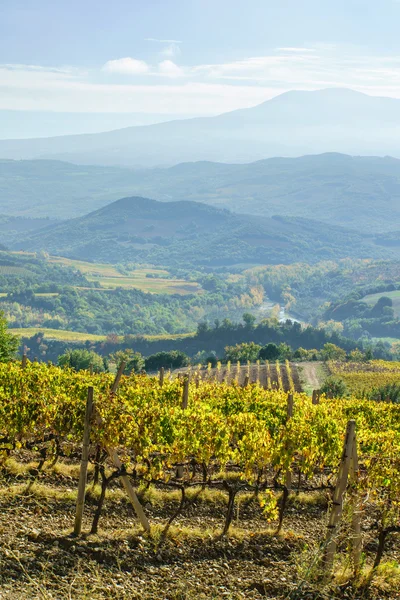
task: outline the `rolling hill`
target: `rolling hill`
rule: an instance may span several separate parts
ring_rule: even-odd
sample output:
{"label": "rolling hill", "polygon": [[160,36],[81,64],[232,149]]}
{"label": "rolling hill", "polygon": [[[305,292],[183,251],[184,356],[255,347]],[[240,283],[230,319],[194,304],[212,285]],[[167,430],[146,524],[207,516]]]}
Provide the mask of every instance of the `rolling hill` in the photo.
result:
{"label": "rolling hill", "polygon": [[[237,212],[271,217],[276,214],[321,220],[326,223],[372,232],[384,232],[400,229],[400,160],[388,157],[358,157],[330,153],[296,158],[274,158],[247,164],[229,164],[205,162],[179,164],[173,167],[137,171],[114,167],[85,166],[56,161],[37,160],[31,161],[0,161],[0,200],[4,214],[66,219],[84,215],[124,196],[142,196],[164,201],[179,200],[192,200],[230,209]],[[21,224],[2,222],[0,228],[4,233],[8,227],[21,232]]]}
{"label": "rolling hill", "polygon": [[347,89],[330,88],[316,91],[293,91],[285,93],[254,107],[238,110],[213,117],[205,117],[172,121],[153,125],[126,128],[103,133],[20,140],[0,140],[0,158],[28,159],[37,158],[51,158],[86,164],[116,165],[129,167],[171,165],[186,161],[206,160],[228,162],[248,162],[274,156],[292,156],[333,151],[352,154],[400,156],[400,99],[374,97]]}
{"label": "rolling hill", "polygon": [[398,249],[386,249],[375,244],[375,237],[310,220],[288,217],[261,217],[237,214],[196,202],[162,202],[139,197],[121,199],[88,215],[44,228],[21,240],[14,247],[18,249],[37,251],[43,250],[53,254],[79,259],[116,263],[123,262],[140,262],[181,267],[194,266],[232,266],[269,263],[314,262],[325,259],[348,257],[379,258],[398,255]]}

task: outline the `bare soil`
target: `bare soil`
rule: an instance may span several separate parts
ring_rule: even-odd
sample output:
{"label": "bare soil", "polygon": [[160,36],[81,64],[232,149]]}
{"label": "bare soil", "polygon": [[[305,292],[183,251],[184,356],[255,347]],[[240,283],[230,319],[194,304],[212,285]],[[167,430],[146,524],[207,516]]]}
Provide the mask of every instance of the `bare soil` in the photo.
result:
{"label": "bare soil", "polygon": [[[397,588],[384,581],[367,589],[353,587],[346,577],[326,586],[311,582],[311,572],[326,530],[327,498],[320,494],[314,498],[293,494],[281,534],[274,535],[276,524],[266,523],[257,502],[238,499],[230,535],[221,538],[221,529],[228,500],[220,493],[197,500],[184,508],[182,515],[166,531],[167,521],[178,505],[176,496],[156,490],[141,498],[154,532],[149,536],[141,532],[132,509],[117,482],[112,484],[100,522],[99,534],[72,538],[75,508],[76,474],[64,474],[45,470],[29,490],[30,475],[26,472],[14,474],[4,469],[0,474],[0,598],[10,600],[35,599],[83,599],[198,600],[222,598],[233,599],[310,599],[400,599]],[[96,497],[89,492],[85,509],[84,530],[89,531],[96,504]],[[394,537],[390,541],[386,558],[392,562],[400,559],[400,542]],[[372,533],[365,547],[366,561],[371,561],[376,550],[376,533]],[[339,551],[339,562],[346,554],[346,543]]]}

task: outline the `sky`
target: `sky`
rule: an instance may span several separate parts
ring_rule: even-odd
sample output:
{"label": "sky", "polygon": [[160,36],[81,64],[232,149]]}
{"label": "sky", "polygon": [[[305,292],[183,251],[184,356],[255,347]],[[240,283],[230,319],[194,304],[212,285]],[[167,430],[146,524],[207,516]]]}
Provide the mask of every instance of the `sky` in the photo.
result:
{"label": "sky", "polygon": [[212,115],[258,104],[291,89],[313,90],[329,87],[349,87],[366,93],[400,98],[400,0],[229,0],[37,0],[0,0],[0,138],[100,131],[133,124],[137,125],[178,118]]}

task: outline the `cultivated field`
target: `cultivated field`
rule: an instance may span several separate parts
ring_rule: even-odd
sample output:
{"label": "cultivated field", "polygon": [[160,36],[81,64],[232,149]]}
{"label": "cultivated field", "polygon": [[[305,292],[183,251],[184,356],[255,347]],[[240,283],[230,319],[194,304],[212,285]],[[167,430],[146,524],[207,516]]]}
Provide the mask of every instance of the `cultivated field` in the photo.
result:
{"label": "cultivated field", "polygon": [[[22,338],[28,338],[38,334],[39,333],[43,334],[44,338],[65,341],[76,341],[81,342],[88,341],[97,342],[106,340],[108,336],[59,329],[55,329],[40,327],[29,327],[27,328],[9,328],[8,331]],[[148,335],[140,335],[140,337],[150,340],[173,339],[180,339],[194,335],[194,333],[189,333],[185,334],[170,334]],[[112,336],[121,342],[123,340],[123,336]]]}
{"label": "cultivated field", "polygon": [[336,362],[329,362],[327,365],[330,373],[343,379],[352,393],[362,397],[366,396],[373,389],[378,389],[390,384],[400,384],[400,362],[393,361],[389,362],[378,360],[362,363],[346,362],[348,363]]}
{"label": "cultivated field", "polygon": [[203,368],[199,369],[195,367],[179,371],[191,373],[194,377],[197,373],[203,381],[222,382],[229,384],[236,382],[239,385],[258,383],[263,389],[273,389],[287,391],[302,391],[302,387],[298,365],[287,361],[286,363],[262,361],[259,361],[255,364],[251,364],[245,365],[241,364],[229,363],[226,365],[218,364],[216,368]]}
{"label": "cultivated field", "polygon": [[[169,278],[169,272],[164,269],[160,269],[149,267],[141,267],[132,269],[122,273],[114,266],[109,264],[95,263],[70,259],[62,257],[51,256],[47,259],[50,263],[75,269],[85,275],[88,281],[95,283],[98,287],[94,289],[114,290],[118,288],[131,289],[138,289],[144,292],[158,294],[175,294],[184,295],[197,293],[201,292],[201,286],[197,283],[174,278]],[[29,274],[29,271],[18,267],[0,267],[0,276],[2,273],[1,269],[5,270],[3,274],[13,274],[18,275]],[[14,252],[13,254],[35,256],[31,253]],[[153,277],[147,277],[148,274]]]}
{"label": "cultivated field", "polygon": [[[378,600],[399,598],[400,578],[400,543],[394,532],[387,533],[382,556],[379,551],[380,534],[399,519],[400,506],[393,502],[399,492],[400,406],[349,399],[325,400],[314,405],[305,395],[265,390],[259,385],[238,386],[192,379],[187,396],[183,380],[166,378],[164,382],[144,376],[122,377],[118,389],[112,394],[113,376],[71,372],[45,365],[29,364],[24,368],[17,364],[0,365],[1,386],[0,393],[0,598],[53,600],[82,599],[204,600],[221,598],[249,600]],[[82,445],[86,406],[86,424],[90,423],[88,479],[82,525],[77,503]],[[137,490],[143,513],[137,517],[118,478]],[[345,464],[351,482],[344,496],[337,496],[337,480],[345,481]],[[121,468],[107,449],[115,447],[126,467]],[[90,410],[88,386],[94,387],[95,410]],[[354,447],[358,453],[360,477],[354,469]],[[356,420],[356,435],[349,425],[348,419]],[[332,540],[334,562],[330,567]],[[338,499],[344,510],[337,512]]]}

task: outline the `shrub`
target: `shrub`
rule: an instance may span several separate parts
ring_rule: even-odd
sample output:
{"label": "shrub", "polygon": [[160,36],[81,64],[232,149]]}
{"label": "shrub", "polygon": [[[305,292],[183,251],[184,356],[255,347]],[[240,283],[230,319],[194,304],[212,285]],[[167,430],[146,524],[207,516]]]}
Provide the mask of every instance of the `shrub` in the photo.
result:
{"label": "shrub", "polygon": [[344,380],[339,377],[332,376],[327,378],[321,388],[321,393],[325,395],[330,398],[343,398],[349,396],[349,391],[346,384]]}

